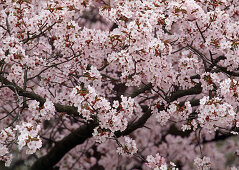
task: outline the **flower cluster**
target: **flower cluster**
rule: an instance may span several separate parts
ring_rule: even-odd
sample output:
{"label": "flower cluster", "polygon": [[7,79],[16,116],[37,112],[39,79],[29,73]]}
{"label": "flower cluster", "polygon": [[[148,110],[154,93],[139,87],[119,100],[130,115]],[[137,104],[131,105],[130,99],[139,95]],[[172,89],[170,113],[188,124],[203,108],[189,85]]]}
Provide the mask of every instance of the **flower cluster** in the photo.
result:
{"label": "flower cluster", "polygon": [[122,155],[131,155],[131,156],[135,154],[136,152],[137,154],[137,149],[138,151],[135,140],[132,140],[132,139],[128,137],[124,137],[125,143],[123,144],[119,144],[121,145],[117,148],[117,152]]}
{"label": "flower cluster", "polygon": [[30,123],[22,123],[22,125],[17,125],[15,129],[16,130],[18,130],[20,134],[19,133],[18,140],[18,146],[20,150],[25,146],[27,146],[26,154],[32,154],[36,152],[36,150],[41,148],[42,146],[42,142],[38,134],[41,128],[40,125],[37,125],[36,127]]}
{"label": "flower cluster", "polygon": [[107,129],[103,129],[99,127],[97,127],[96,129],[95,127],[93,134],[91,134],[95,137],[95,141],[99,143],[103,143],[104,142],[108,139],[112,138],[114,135],[111,131]]}
{"label": "flower cluster", "polygon": [[43,106],[40,106],[40,103],[37,101],[36,100],[32,101],[31,102],[29,105],[29,111],[33,112],[32,113],[33,119],[36,121],[50,120],[50,118],[52,118],[54,116],[55,112],[55,108],[54,104],[51,101],[47,99]]}
{"label": "flower cluster", "polygon": [[99,127],[95,128],[94,131],[93,136],[97,137],[97,141],[101,141],[101,142],[105,141],[106,137],[110,137],[113,133],[117,131],[121,131],[125,130],[128,124],[128,120],[132,118],[134,112],[139,110],[140,107],[137,104],[133,99],[129,97],[129,98],[122,96],[121,97],[121,102],[117,101],[113,101],[113,105],[111,107],[111,103],[101,96],[96,93],[94,88],[88,85],[88,89],[82,89],[82,88],[78,86],[73,89],[73,90],[71,94],[74,105],[74,106],[78,108],[78,112],[87,120],[92,120],[93,116],[96,116],[99,122]]}
{"label": "flower cluster", "polygon": [[178,79],[177,79],[179,83],[182,87],[184,89],[186,89],[194,86],[195,84],[195,82],[190,77],[200,73],[199,71],[201,66],[201,62],[193,55],[188,51],[185,52],[183,52],[182,57],[179,61],[178,65],[179,69],[179,75]]}
{"label": "flower cluster", "polygon": [[188,116],[192,113],[192,108],[190,102],[185,102],[184,105],[180,105],[179,102],[175,101],[176,102],[172,102],[167,108],[166,111],[164,110],[158,112],[157,110],[157,106],[156,109],[154,106],[154,111],[152,111],[156,114],[156,118],[161,125],[165,125],[167,121],[171,118],[176,121],[178,121],[187,120]]}
{"label": "flower cluster", "polygon": [[166,124],[170,118],[170,114],[167,112],[163,110],[164,111],[156,112],[156,118],[159,123],[163,126],[163,125],[167,125]]}
{"label": "flower cluster", "polygon": [[236,114],[231,105],[227,103],[223,102],[223,101],[221,98],[217,97],[210,99],[209,96],[205,96],[201,99],[200,100],[200,105],[198,109],[199,112],[197,120],[201,127],[203,127],[209,130],[210,131],[218,129],[218,127],[230,127],[233,125]]}
{"label": "flower cluster", "polygon": [[195,131],[198,127],[198,123],[196,119],[191,119],[193,120],[187,120],[189,121],[185,124],[183,124],[181,129],[183,130],[181,131],[184,131],[193,129]]}
{"label": "flower cluster", "polygon": [[158,152],[155,156],[155,157],[151,155],[148,155],[146,160],[148,161],[147,165],[149,168],[161,170],[167,170],[167,166],[168,168],[165,158],[160,156]]}
{"label": "flower cluster", "polygon": [[9,154],[8,148],[6,147],[7,146],[0,143],[0,161],[1,161],[5,162],[5,166],[10,166],[10,165],[12,161],[12,154]]}
{"label": "flower cluster", "polygon": [[8,146],[14,142],[15,138],[15,134],[13,129],[11,128],[13,127],[10,127],[3,129],[0,134],[0,160],[4,162],[5,162],[5,166],[10,166],[12,159],[12,154],[9,153]]}
{"label": "flower cluster", "polygon": [[218,73],[212,73],[206,72],[202,74],[200,79],[201,85],[203,89],[204,92],[206,92],[210,90],[213,90],[214,88],[214,86],[218,85],[220,83],[220,79],[217,74]]}
{"label": "flower cluster", "polygon": [[0,134],[0,141],[3,142],[3,141],[7,143],[12,142],[15,138],[14,129],[13,131],[12,127],[8,127],[8,128],[3,129]]}
{"label": "flower cluster", "polygon": [[202,169],[209,170],[210,168],[210,163],[211,165],[210,160],[210,158],[208,157],[203,156],[205,157],[201,158],[198,158],[200,157],[195,158],[194,163],[195,167],[199,170]]}
{"label": "flower cluster", "polygon": [[239,82],[234,79],[231,79],[229,78],[224,80],[220,83],[220,87],[218,91],[219,91],[218,93],[223,97],[226,102],[230,103],[234,106],[235,106],[239,105],[237,104],[239,100]]}

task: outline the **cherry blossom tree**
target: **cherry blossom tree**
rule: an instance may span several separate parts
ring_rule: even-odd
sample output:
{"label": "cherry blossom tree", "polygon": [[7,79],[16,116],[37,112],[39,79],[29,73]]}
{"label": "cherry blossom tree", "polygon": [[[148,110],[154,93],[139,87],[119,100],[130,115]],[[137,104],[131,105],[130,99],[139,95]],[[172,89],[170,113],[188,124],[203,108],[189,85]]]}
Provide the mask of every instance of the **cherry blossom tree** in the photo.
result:
{"label": "cherry blossom tree", "polygon": [[130,169],[153,169],[157,170],[198,169],[236,170],[238,166],[239,144],[237,136],[239,129],[239,0],[40,0],[0,0],[0,149],[0,161],[12,170],[20,164],[31,170],[45,170],[58,169],[62,170],[85,169],[97,170]]}

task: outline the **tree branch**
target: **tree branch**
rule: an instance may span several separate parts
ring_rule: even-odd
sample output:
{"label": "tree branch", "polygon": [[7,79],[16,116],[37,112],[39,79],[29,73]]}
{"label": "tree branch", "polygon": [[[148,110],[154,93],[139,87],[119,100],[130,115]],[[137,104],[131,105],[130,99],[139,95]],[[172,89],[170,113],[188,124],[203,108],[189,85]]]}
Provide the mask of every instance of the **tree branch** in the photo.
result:
{"label": "tree branch", "polygon": [[177,99],[185,96],[190,95],[200,94],[202,91],[201,83],[198,83],[198,84],[191,88],[186,90],[179,90],[174,93],[170,96],[170,100],[169,101],[171,102],[177,100]]}
{"label": "tree branch", "polygon": [[86,124],[81,126],[77,129],[64,138],[60,141],[56,143],[56,145],[52,148],[50,152],[49,152],[44,156],[39,159],[34,163],[30,169],[31,170],[52,170],[55,164],[56,164],[61,160],[63,156],[73,148],[78,145],[83,143],[89,138],[92,136],[93,130],[97,125],[96,123],[92,122],[88,123],[90,124]]}
{"label": "tree branch", "polygon": [[[42,106],[45,103],[46,99],[37,94],[33,92],[26,91],[20,87],[16,84],[12,82],[11,82],[4,77],[0,75],[0,82],[3,84],[8,86],[11,90],[15,92],[15,89],[20,97],[21,96],[22,96],[30,98],[30,99],[38,101]],[[79,116],[79,114],[76,107],[64,105],[62,105],[58,103],[54,103],[55,108],[57,112],[64,112],[68,114],[68,115]]]}

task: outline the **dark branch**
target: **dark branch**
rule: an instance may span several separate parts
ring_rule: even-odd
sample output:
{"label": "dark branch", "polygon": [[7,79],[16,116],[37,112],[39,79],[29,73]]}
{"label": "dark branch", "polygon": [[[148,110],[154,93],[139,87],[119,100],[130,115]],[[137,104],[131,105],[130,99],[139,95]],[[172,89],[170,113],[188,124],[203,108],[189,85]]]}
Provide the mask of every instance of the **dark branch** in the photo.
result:
{"label": "dark branch", "polygon": [[146,106],[142,106],[144,114],[135,122],[130,124],[127,128],[127,129],[122,132],[117,132],[115,133],[116,137],[124,136],[128,135],[134,131],[139,128],[142,128],[147,121],[150,117],[152,114],[150,109]]}
{"label": "dark branch", "polygon": [[[4,77],[2,76],[0,76],[0,82],[4,85],[6,85],[14,92],[16,88],[16,90],[19,96],[22,96],[30,98],[30,99],[38,101],[42,106],[45,103],[46,99],[37,94],[33,92],[26,91],[17,85],[15,83],[11,82]],[[77,112],[77,108],[72,106],[62,105],[58,103],[54,103],[55,108],[57,112],[64,112],[70,115],[79,116],[79,113]]]}
{"label": "dark branch", "polygon": [[170,102],[177,100],[177,99],[185,96],[190,95],[200,94],[202,91],[201,83],[198,83],[198,84],[191,88],[187,90],[179,90],[174,93],[170,96]]}
{"label": "dark branch", "polygon": [[44,156],[39,159],[32,165],[31,170],[52,170],[55,164],[56,164],[61,160],[63,156],[73,148],[78,145],[83,143],[89,138],[92,136],[93,130],[97,125],[96,123],[92,122],[91,123],[83,125],[76,130],[71,133],[60,141],[56,143],[56,145],[52,148],[50,152],[46,153],[48,154]]}

